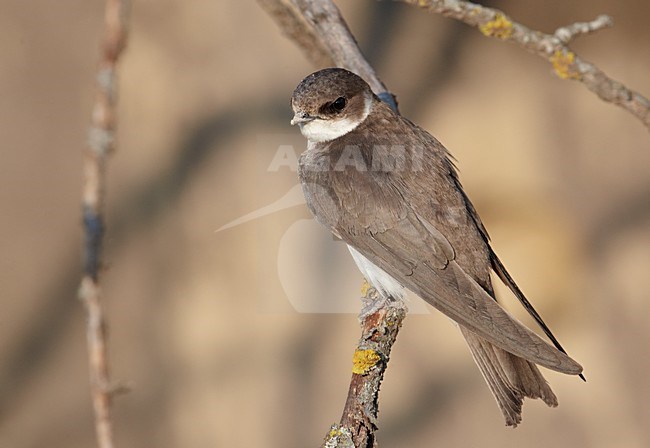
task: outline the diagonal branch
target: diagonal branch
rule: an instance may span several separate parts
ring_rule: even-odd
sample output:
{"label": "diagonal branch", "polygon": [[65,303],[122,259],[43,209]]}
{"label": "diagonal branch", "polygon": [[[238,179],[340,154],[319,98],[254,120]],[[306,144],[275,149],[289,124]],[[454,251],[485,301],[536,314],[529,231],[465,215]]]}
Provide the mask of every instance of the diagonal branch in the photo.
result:
{"label": "diagonal branch", "polygon": [[[377,428],[379,388],[388,365],[391,349],[396,340],[401,324],[406,316],[407,310],[402,301],[391,303],[368,315],[363,317],[361,321],[362,333],[353,356],[353,369],[347,398],[340,424],[332,426],[323,443],[322,448],[339,448],[356,447],[371,448],[376,446],[376,441],[374,433]],[[376,290],[365,283],[362,291],[366,302],[373,302],[378,299]]]}
{"label": "diagonal branch", "polygon": [[333,62],[332,58],[326,47],[322,44],[316,32],[303,15],[295,2],[288,0],[258,0],[259,5],[266,10],[269,15],[273,17],[278,24],[283,34],[291,40],[301,49],[308,60],[314,65],[318,67],[323,66],[331,66]]}
{"label": "diagonal branch", "polygon": [[85,307],[87,320],[87,337],[91,394],[93,403],[97,441],[100,448],[110,448],[114,447],[111,413],[111,399],[114,392],[110,384],[108,355],[106,336],[106,325],[101,305],[101,290],[99,282],[99,276],[102,265],[101,253],[104,230],[103,217],[106,178],[105,174],[107,157],[114,148],[116,113],[115,109],[116,101],[115,71],[118,60],[126,44],[127,33],[126,22],[127,0],[107,0],[105,8],[104,38],[97,76],[97,92],[92,117],[88,146],[85,152],[83,166],[82,209],[85,235],[84,244],[84,271],[79,291],[79,297]]}
{"label": "diagonal branch", "polygon": [[[376,446],[375,433],[377,426],[379,388],[387,367],[390,352],[406,314],[406,308],[402,301],[387,301],[383,307],[370,314],[361,316],[362,334],[353,358],[353,373],[344,410],[339,424],[332,426],[322,446],[326,448],[351,448],[356,447],[371,448]],[[335,4],[330,0],[257,0],[278,23],[285,34],[297,43],[309,60],[319,66],[332,60],[337,66],[345,68],[356,73],[366,80],[376,94],[397,111],[396,98],[390,93],[362,54],[357,43]],[[376,299],[376,291],[365,284],[364,299],[369,300]]]}
{"label": "diagonal branch", "polygon": [[556,74],[563,79],[571,79],[579,81],[604,101],[612,103],[628,111],[644,124],[650,130],[650,100],[609,77],[596,66],[580,58],[567,46],[573,39],[580,35],[591,33],[612,26],[613,22],[608,16],[601,16],[590,22],[573,24],[559,29],[553,34],[546,34],[532,30],[514,21],[501,11],[462,0],[400,0],[418,6],[430,12],[435,13],[461,21],[480,30],[484,35],[515,43],[530,52],[538,55],[551,63]]}
{"label": "diagonal branch", "polygon": [[395,97],[389,92],[374,70],[362,54],[356,41],[336,5],[330,0],[257,0],[260,4],[278,23],[283,31],[290,39],[294,40],[303,51],[308,59],[317,66],[330,66],[331,61],[337,66],[347,69],[361,76],[370,86],[375,93],[395,109],[397,108]]}

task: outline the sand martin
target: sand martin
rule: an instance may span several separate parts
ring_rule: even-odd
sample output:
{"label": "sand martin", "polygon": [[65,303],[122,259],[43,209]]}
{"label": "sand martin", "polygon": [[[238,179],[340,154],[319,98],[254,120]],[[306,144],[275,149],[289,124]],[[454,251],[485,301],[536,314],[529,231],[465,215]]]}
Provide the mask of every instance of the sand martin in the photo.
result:
{"label": "sand martin", "polygon": [[[383,300],[402,300],[406,287],[457,323],[479,368],[503,413],[507,425],[516,426],[521,420],[521,407],[525,397],[540,398],[549,406],[557,406],[556,397],[536,365],[571,375],[581,375],[582,367],[567,354],[512,279],[490,245],[488,233],[461,185],[449,152],[437,139],[393,110],[376,96],[365,81],[352,72],[337,68],[328,68],[314,73],[303,79],[292,94],[291,104],[294,114],[291,124],[297,124],[308,141],[307,149],[300,157],[299,174],[308,207],[318,221],[346,243],[357,265],[369,283],[376,288]],[[508,286],[554,344],[550,345],[514,318],[497,303],[490,277],[491,269]]]}

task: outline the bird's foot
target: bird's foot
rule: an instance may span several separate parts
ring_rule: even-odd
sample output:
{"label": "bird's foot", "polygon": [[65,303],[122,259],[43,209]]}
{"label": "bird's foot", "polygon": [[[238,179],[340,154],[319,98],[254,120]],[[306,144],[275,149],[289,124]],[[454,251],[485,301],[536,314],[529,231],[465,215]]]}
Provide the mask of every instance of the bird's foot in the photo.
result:
{"label": "bird's foot", "polygon": [[393,306],[404,307],[405,305],[401,297],[400,298],[396,298],[382,294],[365,280],[361,288],[362,298],[361,296],[362,308],[359,315],[359,320],[364,320],[369,316],[388,306]]}

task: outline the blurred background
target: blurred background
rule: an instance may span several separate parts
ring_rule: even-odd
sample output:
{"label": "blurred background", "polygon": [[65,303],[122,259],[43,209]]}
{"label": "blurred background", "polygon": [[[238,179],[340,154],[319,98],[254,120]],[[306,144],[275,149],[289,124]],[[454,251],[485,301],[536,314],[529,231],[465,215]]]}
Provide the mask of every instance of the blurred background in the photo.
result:
{"label": "blurred background", "polygon": [[[296,191],[295,160],[306,142],[290,125],[289,97],[296,84],[315,69],[256,2],[193,0],[134,1],[129,45],[120,67],[119,142],[109,164],[104,302],[109,323],[112,377],[133,390],[115,400],[114,415],[117,446],[196,447],[318,447],[331,424],[339,420],[347,392],[352,354],[359,332],[357,317],[361,279],[345,248],[314,223]],[[414,296],[382,387],[378,439],[383,447],[476,446],[577,447],[650,447],[650,388],[646,373],[650,370],[650,141],[647,129],[626,112],[595,97],[578,83],[559,80],[544,60],[452,21],[394,1],[337,1],[367,57],[399,100],[402,113],[438,137],[458,159],[462,181],[489,230],[498,254],[572,356],[583,364],[588,382],[545,371],[561,403],[557,410],[527,400],[521,427],[508,430],[456,327]],[[0,443],[0,447],[95,447],[88,381],[83,308],[75,296],[80,276],[81,229],[80,210],[81,163],[94,95],[94,78],[102,27],[103,1],[0,0]],[[572,48],[614,78],[650,96],[650,3],[643,1],[502,1],[489,2],[525,25],[545,32],[604,13],[612,15],[616,27],[576,40]],[[505,305],[529,324],[510,295],[499,287]]]}

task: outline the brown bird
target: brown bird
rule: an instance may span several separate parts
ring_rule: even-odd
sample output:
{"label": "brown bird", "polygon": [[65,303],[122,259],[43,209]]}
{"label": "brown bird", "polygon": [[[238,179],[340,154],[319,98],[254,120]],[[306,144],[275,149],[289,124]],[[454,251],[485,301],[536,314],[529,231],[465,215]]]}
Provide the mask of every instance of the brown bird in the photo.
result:
{"label": "brown bird", "polygon": [[[337,68],[330,68],[313,73],[302,80],[293,93],[291,103],[294,113],[291,124],[298,124],[302,133],[308,140],[308,148],[300,157],[299,174],[307,204],[316,219],[336,236],[346,242],[357,265],[369,283],[377,289],[382,301],[403,299],[405,287],[411,290],[457,323],[470,348],[473,357],[503,413],[507,425],[516,426],[521,420],[523,398],[540,398],[549,406],[557,406],[556,397],[536,365],[567,374],[581,375],[582,367],[570,358],[517,286],[490,246],[488,234],[471,202],[463,190],[450,155],[443,145],[427,132],[395,112],[375,95],[365,81],[352,72]],[[507,285],[555,345],[551,346],[505,311],[497,302],[490,278],[491,269]]]}

